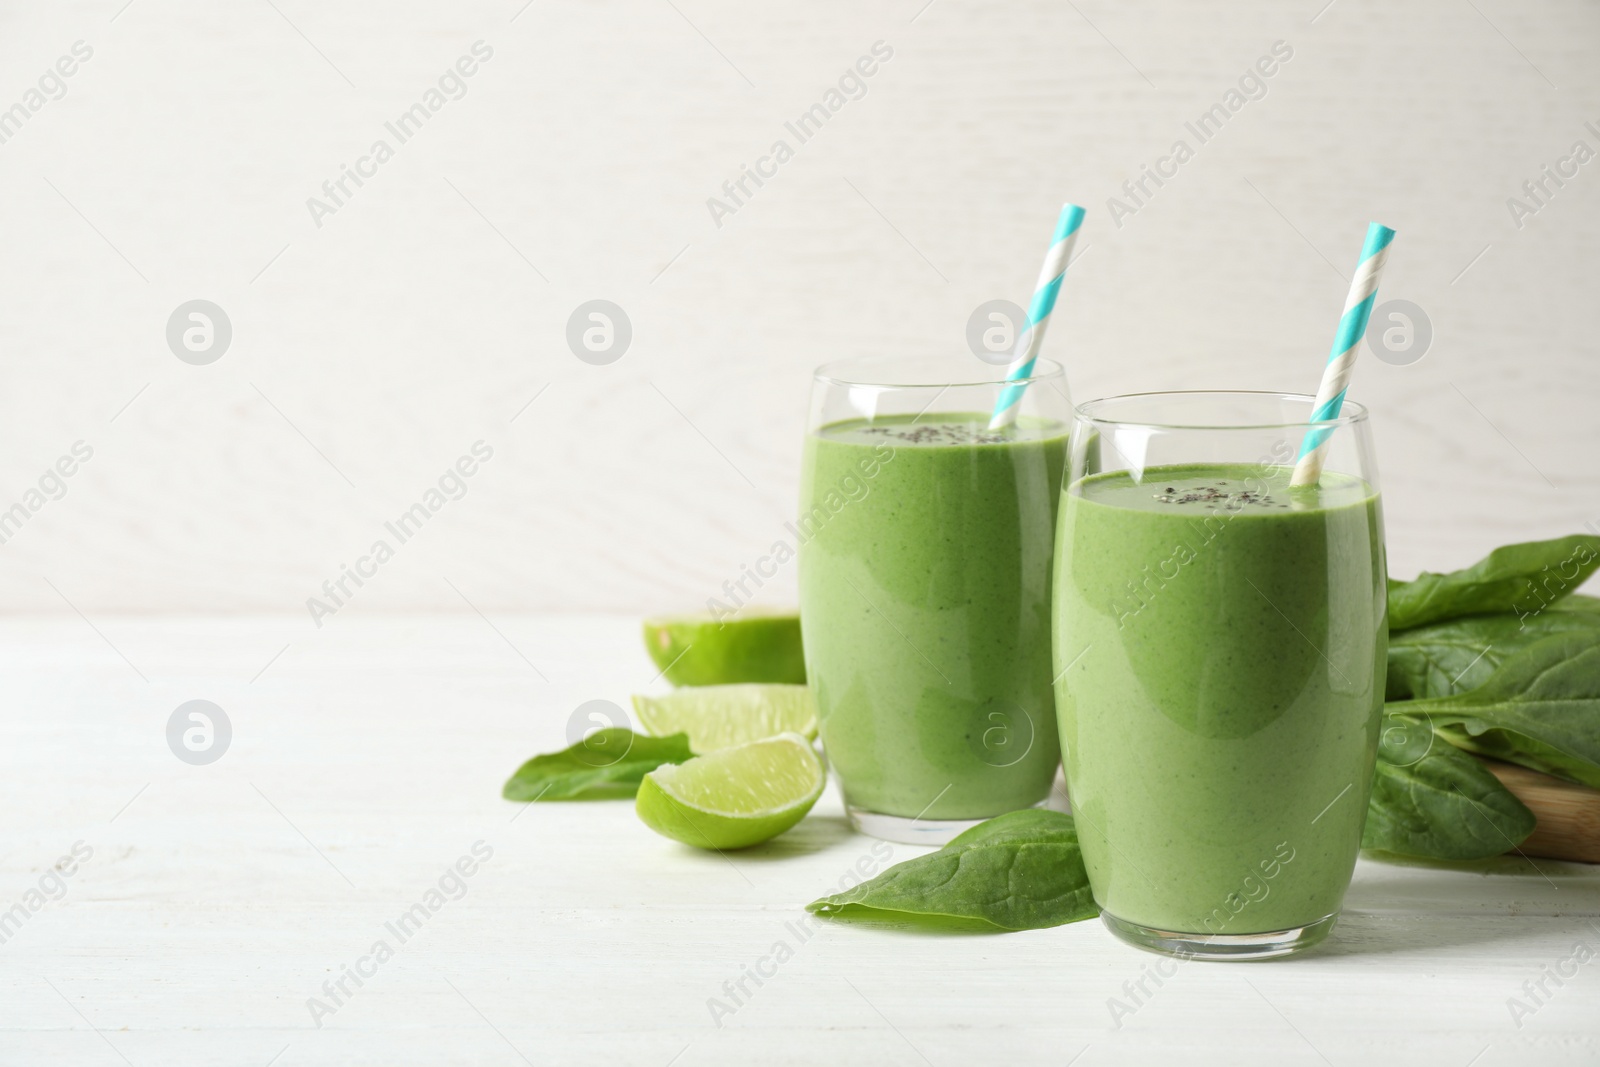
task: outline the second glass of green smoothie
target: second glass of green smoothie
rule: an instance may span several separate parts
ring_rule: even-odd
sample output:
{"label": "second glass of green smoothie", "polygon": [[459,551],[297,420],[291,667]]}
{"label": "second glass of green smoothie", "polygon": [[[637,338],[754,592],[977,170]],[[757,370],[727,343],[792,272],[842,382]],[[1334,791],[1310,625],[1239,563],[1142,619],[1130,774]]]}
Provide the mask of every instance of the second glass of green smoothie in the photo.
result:
{"label": "second glass of green smoothie", "polygon": [[1285,954],[1317,944],[1335,923],[1357,859],[1377,748],[1384,691],[1387,627],[1383,528],[1366,411],[1347,400],[1339,417],[1315,426],[1330,433],[1326,466],[1314,485],[1289,484],[1315,398],[1267,393],[1189,392],[1118,397],[1083,404],[1077,412],[1071,470],[1063,494],[1055,560],[1055,653],[1060,730],[1070,795],[1086,867],[1103,920],[1119,937],[1145,948],[1199,958],[1255,959]]}
{"label": "second glass of green smoothie", "polygon": [[973,361],[887,358],[830,363],[816,371],[804,457],[798,537],[801,622],[808,678],[819,706],[819,731],[854,825],[868,834],[897,841],[939,845],[974,823],[1047,800],[1059,760],[1050,659],[1050,562],[1071,410],[1060,366],[1042,359],[1026,381],[1015,424],[991,430],[991,413],[1006,384],[1005,369]]}

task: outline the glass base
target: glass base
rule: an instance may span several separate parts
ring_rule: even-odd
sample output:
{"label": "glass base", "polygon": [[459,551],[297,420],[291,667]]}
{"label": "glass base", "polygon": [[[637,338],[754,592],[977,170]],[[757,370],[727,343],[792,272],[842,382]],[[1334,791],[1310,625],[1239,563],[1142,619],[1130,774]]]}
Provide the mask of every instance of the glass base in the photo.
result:
{"label": "glass base", "polygon": [[1122,920],[1103,910],[1100,919],[1118,938],[1139,948],[1183,959],[1198,959],[1208,961],[1244,961],[1268,959],[1285,956],[1305,950],[1321,942],[1329,933],[1338,919],[1338,912],[1306,925],[1281,931],[1230,935],[1216,935],[1176,932],[1147,927]]}
{"label": "glass base", "polygon": [[[922,817],[915,818],[882,814],[855,807],[847,803],[846,810],[851,826],[860,833],[891,842],[936,847],[944,845],[964,831],[987,821],[994,816],[972,819],[938,819]],[[1049,805],[1048,799],[1030,807],[1044,807]]]}

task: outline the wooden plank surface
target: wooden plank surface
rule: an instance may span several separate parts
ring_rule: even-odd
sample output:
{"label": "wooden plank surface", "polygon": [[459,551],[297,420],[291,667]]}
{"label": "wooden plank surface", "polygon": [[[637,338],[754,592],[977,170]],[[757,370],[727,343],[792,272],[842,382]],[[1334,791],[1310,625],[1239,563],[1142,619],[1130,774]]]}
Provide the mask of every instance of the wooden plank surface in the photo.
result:
{"label": "wooden plank surface", "polygon": [[[498,799],[500,782],[528,755],[562,746],[570,713],[587,699],[625,700],[653,677],[632,618],[500,616],[420,617],[371,623],[340,617],[308,639],[295,619],[161,621],[113,618],[0,624],[0,669],[9,686],[1,722],[0,910],[22,901],[76,841],[94,852],[0,947],[0,1063],[187,1064],[715,1064],[1210,1063],[1588,1064],[1600,1057],[1600,977],[1595,964],[1564,965],[1578,943],[1600,949],[1600,867],[1509,857],[1456,869],[1361,861],[1341,923],[1325,947],[1304,958],[1259,965],[1185,965],[1158,988],[1148,974],[1158,958],[1123,947],[1095,922],[1002,936],[924,936],[836,924],[805,927],[802,906],[873,855],[869,840],[850,834],[833,791],[794,833],[727,858],[685,849],[646,830],[625,802],[519,806]],[[179,762],[164,738],[171,711],[192,698],[215,701],[234,727],[229,751],[209,767]],[[388,929],[480,841],[494,852],[403,943]],[[394,952],[317,1027],[307,1003],[382,939]],[[1550,996],[1514,1018],[1508,1001],[1543,978]],[[1559,988],[1544,974],[1576,966]],[[735,1006],[723,982],[749,991]],[[713,998],[737,1008],[713,1019]],[[896,861],[920,851],[893,845]]]}
{"label": "wooden plank surface", "polygon": [[[1376,217],[1400,230],[1379,297],[1418,304],[1433,322],[1433,349],[1407,366],[1363,356],[1350,397],[1372,406],[1394,574],[1462,567],[1502,542],[1570,533],[1600,519],[1600,382],[1591,311],[1600,233],[1600,164],[1588,163],[1519,228],[1506,205],[1600,121],[1600,8],[1583,0],[1410,1],[1059,2],[628,0],[526,4],[521,0],[180,3],[66,0],[0,9],[0,105],[9,106],[78,39],[95,50],[67,88],[1,147],[0,511],[80,438],[96,455],[0,552],[0,611],[170,612],[299,611],[479,438],[496,456],[346,608],[469,611],[441,573],[477,604],[505,611],[695,609],[769,550],[793,514],[811,368],[842,356],[967,354],[967,318],[992,298],[1025,302],[1061,200],[1089,207],[1080,261],[1055,312],[1045,355],[1066,358],[1077,398],[1169,388],[1314,389],[1366,223]],[[305,206],[480,38],[495,58],[333,216],[314,222]],[[735,216],[716,226],[706,206],[880,39],[896,54]],[[185,365],[168,350],[164,327],[177,305],[198,297],[220,304],[235,328],[230,351],[209,367]],[[635,339],[617,363],[591,367],[568,350],[565,327],[578,304],[598,297],[624,307]],[[1186,129],[1281,39],[1295,56],[1204,146]],[[1182,137],[1197,153],[1130,218],[1111,205]],[[792,566],[762,590],[773,604],[795,597]]]}

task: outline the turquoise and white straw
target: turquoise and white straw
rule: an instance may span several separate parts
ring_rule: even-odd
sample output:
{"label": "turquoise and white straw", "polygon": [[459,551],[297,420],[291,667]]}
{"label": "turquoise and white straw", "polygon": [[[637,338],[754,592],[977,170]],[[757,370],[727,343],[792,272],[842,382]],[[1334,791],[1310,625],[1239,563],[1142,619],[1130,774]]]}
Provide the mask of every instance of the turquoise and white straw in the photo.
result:
{"label": "turquoise and white straw", "polygon": [[[1068,203],[1063,207],[1027,313],[1028,322],[1014,349],[1013,358],[1007,373],[1007,382],[1017,382],[1031,377],[1049,319],[1055,304],[1070,256],[1085,215],[1083,207]],[[988,429],[998,429],[1014,424],[1026,385],[1025,381],[1020,384],[1007,385],[1000,393]]]}
{"label": "turquoise and white straw", "polygon": [[1333,426],[1315,425],[1338,418],[1356,357],[1367,328],[1380,278],[1395,231],[1374,221],[1370,226],[1316,399],[1311,419],[1313,426],[1305,435],[1291,482],[1291,486],[1309,486],[1319,483]]}

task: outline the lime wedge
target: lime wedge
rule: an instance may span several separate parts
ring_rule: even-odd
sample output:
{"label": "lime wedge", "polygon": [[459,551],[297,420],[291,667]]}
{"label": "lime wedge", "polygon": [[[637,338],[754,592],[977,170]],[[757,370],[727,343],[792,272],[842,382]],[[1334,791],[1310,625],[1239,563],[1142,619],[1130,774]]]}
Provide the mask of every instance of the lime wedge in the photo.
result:
{"label": "lime wedge", "polygon": [[648,653],[670,683],[677,686],[703,686],[740,683],[805,683],[805,675],[798,615],[753,615],[720,622],[709,614],[651,618],[644,621],[643,634]]}
{"label": "lime wedge", "polygon": [[656,832],[692,846],[719,850],[745,847],[763,842],[795,826],[813,806],[824,788],[825,770],[809,742],[799,734],[786,733],[690,759],[682,764],[661,766],[644,777],[635,801],[639,817]]}
{"label": "lime wedge", "polygon": [[658,736],[687,732],[691,751],[703,754],[787,732],[814,738],[817,732],[817,712],[813,696],[806,685],[738,684],[685,688],[663,696],[634,695],[632,701],[639,723],[647,733]]}

